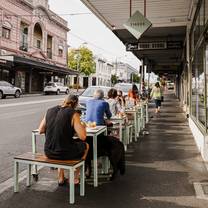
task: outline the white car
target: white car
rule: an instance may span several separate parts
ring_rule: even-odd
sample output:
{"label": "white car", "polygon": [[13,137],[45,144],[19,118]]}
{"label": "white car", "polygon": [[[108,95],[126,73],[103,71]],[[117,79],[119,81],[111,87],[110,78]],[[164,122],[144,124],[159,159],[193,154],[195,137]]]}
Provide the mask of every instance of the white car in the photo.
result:
{"label": "white car", "polygon": [[46,84],[44,88],[44,94],[46,94],[46,95],[50,93],[56,93],[57,95],[61,93],[69,94],[67,93],[69,93],[69,89],[66,85],[65,87],[64,84],[59,82],[50,82]]}
{"label": "white car", "polygon": [[5,81],[0,81],[0,99],[6,98],[6,96],[11,96],[9,95],[16,97],[14,98],[19,98],[21,96],[22,92],[22,90],[20,88],[16,87],[9,83]]}

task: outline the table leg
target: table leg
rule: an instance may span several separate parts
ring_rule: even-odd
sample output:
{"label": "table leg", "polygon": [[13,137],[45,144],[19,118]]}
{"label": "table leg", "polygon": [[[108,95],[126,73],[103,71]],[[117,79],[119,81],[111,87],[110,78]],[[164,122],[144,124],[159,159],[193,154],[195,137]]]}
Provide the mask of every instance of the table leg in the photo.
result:
{"label": "table leg", "polygon": [[93,138],[93,160],[94,174],[94,187],[97,187],[98,185],[98,177],[97,162],[97,135],[94,135]]}
{"label": "table leg", "polygon": [[135,141],[137,141],[137,130],[138,132],[137,125],[137,113],[135,111],[134,116],[134,123],[135,137]]}
{"label": "table leg", "polygon": [[[36,133],[34,132],[32,132],[32,153],[36,153],[37,152],[36,143]],[[33,175],[37,175],[38,173],[37,169],[37,165],[33,165],[33,169],[32,173]]]}
{"label": "table leg", "polygon": [[84,196],[85,194],[85,164],[84,161],[80,169],[80,196]]}

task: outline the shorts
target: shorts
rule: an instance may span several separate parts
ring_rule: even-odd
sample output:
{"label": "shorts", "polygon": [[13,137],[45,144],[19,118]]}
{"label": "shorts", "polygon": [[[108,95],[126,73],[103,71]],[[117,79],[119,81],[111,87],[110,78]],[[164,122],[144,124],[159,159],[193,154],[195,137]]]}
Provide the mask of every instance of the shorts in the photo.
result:
{"label": "shorts", "polygon": [[161,106],[161,100],[157,99],[154,100],[155,102],[156,109],[157,108]]}

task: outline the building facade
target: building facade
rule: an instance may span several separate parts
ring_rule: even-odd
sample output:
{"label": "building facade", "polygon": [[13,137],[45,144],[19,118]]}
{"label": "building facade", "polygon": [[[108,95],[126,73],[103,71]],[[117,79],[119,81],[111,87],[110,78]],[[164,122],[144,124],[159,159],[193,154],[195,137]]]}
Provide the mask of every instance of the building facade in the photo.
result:
{"label": "building facade", "polygon": [[0,0],[0,80],[5,80],[22,88],[23,92],[42,91],[45,82],[56,80],[64,82],[66,75],[70,72],[67,68],[67,33],[69,30],[67,26],[67,22],[59,16],[54,13],[49,9],[48,0]]}
{"label": "building facade", "polygon": [[[89,86],[111,86],[111,75],[113,71],[114,67],[114,65],[109,62],[105,59],[99,58],[100,57],[95,57],[96,69],[95,73],[90,75],[91,76],[80,75],[79,81],[79,85],[84,88],[86,88]],[[72,76],[71,81],[71,85],[73,85],[77,83],[77,78],[76,76]]]}
{"label": "building facade", "polygon": [[132,80],[132,76],[133,74],[137,74],[137,76],[139,72],[134,68],[128,64],[126,63],[120,62],[118,62],[114,64],[114,69],[112,73],[113,74],[117,76],[119,80],[119,81],[124,82],[131,82]]}

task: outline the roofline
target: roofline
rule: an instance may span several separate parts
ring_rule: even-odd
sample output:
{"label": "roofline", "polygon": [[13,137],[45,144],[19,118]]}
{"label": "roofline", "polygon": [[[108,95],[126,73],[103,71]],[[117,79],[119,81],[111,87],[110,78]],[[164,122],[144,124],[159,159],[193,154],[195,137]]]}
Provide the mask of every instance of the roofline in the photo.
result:
{"label": "roofline", "polygon": [[106,26],[112,31],[114,28],[114,26],[109,23],[104,17],[103,15],[99,13],[91,3],[87,0],[81,0],[81,1],[84,5],[88,7],[88,9],[92,11]]}

